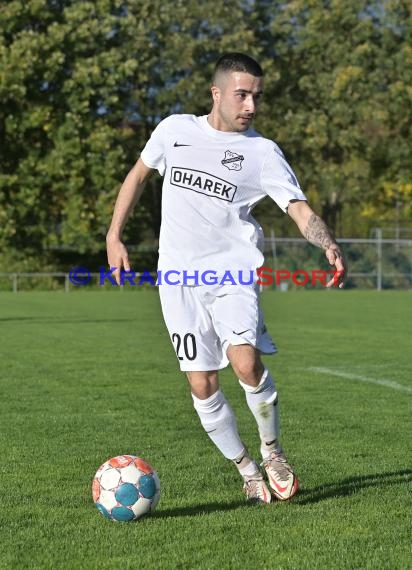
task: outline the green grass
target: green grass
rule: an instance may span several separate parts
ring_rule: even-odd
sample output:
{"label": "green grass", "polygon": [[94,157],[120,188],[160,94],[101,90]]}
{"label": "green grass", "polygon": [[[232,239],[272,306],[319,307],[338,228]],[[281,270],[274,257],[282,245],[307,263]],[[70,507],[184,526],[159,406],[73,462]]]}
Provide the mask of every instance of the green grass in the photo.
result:
{"label": "green grass", "polygon": [[[162,320],[156,290],[134,292],[0,293],[1,363],[0,392],[0,568],[21,569],[239,569],[411,569],[410,536],[411,381],[410,376],[412,297],[410,292],[343,291],[263,293],[266,321],[281,350],[278,355],[266,360],[277,379],[281,398],[282,442],[299,475],[302,489],[292,502],[258,506],[245,505],[239,476],[233,466],[219,455],[202,430],[192,407],[187,383],[180,372]],[[139,523],[113,523],[100,516],[91,499],[91,480],[98,466],[109,457],[124,453],[140,454],[154,465],[161,479],[162,496],[155,514]],[[258,454],[258,440],[255,427],[234,374],[229,369],[222,372],[222,385],[236,412],[241,434],[253,453]],[[372,383],[377,380],[397,384],[386,386]],[[328,369],[331,373],[317,372],[314,368]]]}

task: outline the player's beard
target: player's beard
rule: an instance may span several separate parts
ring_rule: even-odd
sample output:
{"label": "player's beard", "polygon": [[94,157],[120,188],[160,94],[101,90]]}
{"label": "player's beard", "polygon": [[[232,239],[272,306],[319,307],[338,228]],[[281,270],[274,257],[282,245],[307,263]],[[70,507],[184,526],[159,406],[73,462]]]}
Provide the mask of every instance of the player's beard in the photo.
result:
{"label": "player's beard", "polygon": [[254,117],[254,115],[239,115],[237,118],[238,121],[242,128],[240,130],[244,131],[248,129],[251,125]]}
{"label": "player's beard", "polygon": [[[239,113],[235,117],[231,118],[229,113],[226,113],[224,109],[220,108],[219,110],[219,114],[222,121],[229,130],[229,132],[243,132],[249,129],[252,123],[254,116],[253,114],[245,114],[243,115]],[[250,119],[248,120],[242,121],[242,117],[244,119]]]}

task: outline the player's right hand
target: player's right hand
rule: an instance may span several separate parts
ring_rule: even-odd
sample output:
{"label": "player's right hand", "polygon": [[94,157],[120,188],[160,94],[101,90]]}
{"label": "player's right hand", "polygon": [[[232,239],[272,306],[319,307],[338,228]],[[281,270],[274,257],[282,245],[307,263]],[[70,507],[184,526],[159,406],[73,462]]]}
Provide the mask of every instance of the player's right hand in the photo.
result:
{"label": "player's right hand", "polygon": [[107,254],[109,269],[116,268],[113,272],[113,275],[118,285],[122,284],[120,278],[122,268],[127,271],[130,271],[130,266],[127,249],[123,243],[119,238],[115,238],[108,236],[106,240]]}

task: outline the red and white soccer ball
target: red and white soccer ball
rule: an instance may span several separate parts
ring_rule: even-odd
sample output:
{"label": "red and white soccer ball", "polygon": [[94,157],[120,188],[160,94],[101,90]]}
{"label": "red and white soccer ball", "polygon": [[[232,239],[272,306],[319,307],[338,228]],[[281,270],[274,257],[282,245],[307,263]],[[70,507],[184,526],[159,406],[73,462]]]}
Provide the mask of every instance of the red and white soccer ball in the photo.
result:
{"label": "red and white soccer ball", "polygon": [[138,519],[154,510],[160,498],[160,484],[158,476],[151,466],[141,458],[131,455],[121,455],[110,459],[100,466],[95,475],[92,486],[93,500],[100,513],[106,518],[117,521],[133,521]]}

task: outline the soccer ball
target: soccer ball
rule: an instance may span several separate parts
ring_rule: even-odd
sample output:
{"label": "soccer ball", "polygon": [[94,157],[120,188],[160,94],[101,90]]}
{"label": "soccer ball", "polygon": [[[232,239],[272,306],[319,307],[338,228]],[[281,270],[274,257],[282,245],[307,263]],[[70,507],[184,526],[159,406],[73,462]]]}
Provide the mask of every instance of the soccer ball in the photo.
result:
{"label": "soccer ball", "polygon": [[117,521],[134,521],[154,510],[160,498],[160,484],[158,476],[151,466],[141,458],[131,455],[121,455],[110,459],[100,466],[93,480],[92,487],[93,500],[100,513],[106,518]]}

